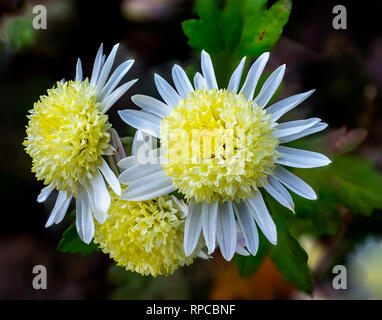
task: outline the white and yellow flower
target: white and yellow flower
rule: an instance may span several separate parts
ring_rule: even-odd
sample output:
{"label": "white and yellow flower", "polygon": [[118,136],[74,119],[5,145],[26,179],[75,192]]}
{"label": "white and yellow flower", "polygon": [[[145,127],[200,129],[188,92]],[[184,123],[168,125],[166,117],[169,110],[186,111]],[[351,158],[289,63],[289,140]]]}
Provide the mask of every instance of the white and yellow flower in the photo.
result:
{"label": "white and yellow flower", "polygon": [[258,226],[271,243],[277,244],[276,227],[267,209],[260,190],[264,189],[281,204],[293,211],[294,205],[287,188],[306,199],[316,199],[316,194],[309,185],[280,165],[309,169],[330,164],[330,159],[321,154],[279,145],[322,130],[327,126],[317,118],[278,123],[279,118],[299,104],[312,94],[313,90],[292,96],[265,108],[282,81],[285,70],[285,64],[276,69],[265,82],[257,96],[253,99],[257,83],[269,57],[269,53],[264,53],[252,65],[239,92],[239,87],[245,62],[244,58],[233,73],[226,89],[219,89],[210,56],[203,51],[201,57],[202,74],[196,74],[192,85],[183,69],[176,65],[171,69],[176,90],[159,75],[155,75],[155,83],[164,102],[145,95],[135,95],[131,100],[143,110],[124,110],[119,112],[123,121],[132,126],[160,139],[161,145],[157,163],[143,164],[134,156],[121,160],[119,165],[126,170],[119,176],[119,181],[129,186],[122,193],[121,198],[131,201],[149,200],[178,190],[189,200],[189,213],[186,219],[184,237],[184,247],[186,255],[193,253],[202,232],[210,254],[218,244],[225,260],[231,260],[237,248],[238,232],[243,235],[246,249],[255,256],[259,245]]}
{"label": "white and yellow flower", "polygon": [[[166,195],[146,201],[126,201],[111,191],[111,204],[107,220],[102,224],[95,222],[95,229],[94,242],[98,244],[103,252],[108,254],[118,265],[123,267],[127,270],[155,277],[159,275],[169,275],[182,266],[191,264],[195,257],[208,258],[207,254],[202,251],[203,244],[201,240],[191,255],[186,256],[183,245],[185,218],[188,213],[188,206],[182,201],[173,196]],[[148,135],[137,129],[132,145],[132,154],[134,158],[137,150],[144,145],[147,149],[154,150],[154,145],[147,141]],[[122,164],[131,157],[123,159]]]}
{"label": "white and yellow flower", "polygon": [[42,180],[47,186],[43,188],[37,199],[38,203],[45,201],[54,189],[58,189],[58,196],[53,209],[47,222],[46,227],[62,221],[73,197],[76,199],[76,225],[79,236],[84,242],[88,243],[93,239],[94,227],[93,215],[100,224],[105,221],[110,204],[110,196],[106,186],[105,180],[116,194],[121,194],[121,188],[117,178],[104,159],[104,155],[111,155],[116,151],[111,142],[111,125],[108,120],[106,113],[114,104],[137,80],[132,80],[116,88],[133,64],[134,60],[129,60],[121,64],[109,77],[118,47],[116,44],[107,58],[103,53],[103,45],[101,45],[96,56],[90,81],[83,78],[81,62],[78,58],[75,80],[59,82],[35,103],[28,117],[27,136],[24,142],[25,150],[32,158],[33,170],[38,180]]}
{"label": "white and yellow flower", "polygon": [[170,275],[179,267],[191,264],[197,255],[197,249],[191,256],[186,256],[182,245],[184,233],[185,214],[174,197],[165,195],[152,200],[144,201],[131,201],[121,200],[116,194],[112,193],[112,199],[108,217],[103,224],[96,222],[95,227],[94,242],[98,244],[103,252],[108,254],[121,266],[127,270],[139,273],[143,275]]}

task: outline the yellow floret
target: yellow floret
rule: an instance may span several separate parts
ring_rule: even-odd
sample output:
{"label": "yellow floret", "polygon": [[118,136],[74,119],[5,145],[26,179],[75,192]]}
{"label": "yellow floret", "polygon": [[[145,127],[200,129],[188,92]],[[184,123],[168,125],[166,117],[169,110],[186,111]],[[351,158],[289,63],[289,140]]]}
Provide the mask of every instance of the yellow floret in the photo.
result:
{"label": "yellow floret", "polygon": [[278,139],[272,135],[272,126],[270,118],[261,107],[246,101],[242,94],[237,94],[223,90],[210,90],[202,89],[191,93],[174,107],[169,116],[165,117],[161,123],[161,145],[165,150],[167,161],[163,166],[167,174],[172,180],[174,184],[189,200],[192,196],[197,201],[204,201],[211,202],[216,201],[237,200],[250,197],[257,188],[265,185],[267,176],[272,173],[278,154],[275,149],[278,145]]}
{"label": "yellow floret", "polygon": [[109,254],[111,258],[115,260],[119,266],[123,266],[128,270],[142,274],[155,276],[172,274],[178,267],[192,263],[194,255],[186,257],[183,249],[184,223],[183,214],[178,206],[170,196],[160,197],[154,200],[133,202],[119,199],[115,194],[112,193],[112,199],[107,219],[102,225],[96,222],[94,238],[95,243],[99,243],[103,252]]}
{"label": "yellow floret", "polygon": [[108,116],[102,113],[96,100],[95,87],[91,85],[86,80],[82,82],[77,81],[59,82],[35,103],[28,117],[27,136],[24,142],[26,152],[32,157],[33,166],[31,171],[36,173],[37,178],[44,180],[45,184],[51,184],[59,190],[66,191],[76,195],[78,183],[91,176],[95,173],[102,160],[100,156],[111,151],[109,130],[111,126],[108,122]]}

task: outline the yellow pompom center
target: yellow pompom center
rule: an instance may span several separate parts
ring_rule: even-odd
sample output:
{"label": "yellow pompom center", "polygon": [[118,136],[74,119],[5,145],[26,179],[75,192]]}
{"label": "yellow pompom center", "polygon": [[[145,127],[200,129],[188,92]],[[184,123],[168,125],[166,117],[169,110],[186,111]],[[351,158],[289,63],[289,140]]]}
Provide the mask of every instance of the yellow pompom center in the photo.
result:
{"label": "yellow pompom center", "polygon": [[108,212],[108,218],[102,225],[96,222],[94,238],[95,243],[99,243],[103,252],[109,254],[111,258],[115,260],[119,266],[123,266],[128,270],[142,274],[155,276],[172,274],[178,267],[192,263],[194,255],[186,257],[183,249],[184,224],[183,213],[174,201],[170,196],[160,197],[154,200],[132,202],[124,200],[120,200],[115,194],[111,193],[112,197],[111,205]]}
{"label": "yellow pompom center", "polygon": [[165,149],[166,162],[163,166],[167,174],[172,180],[174,184],[189,200],[192,196],[197,201],[207,201],[207,202],[245,199],[251,196],[256,189],[265,185],[267,176],[272,173],[278,154],[276,150],[278,139],[272,135],[272,124],[270,118],[261,107],[246,100],[243,95],[217,89],[209,90],[204,89],[192,92],[186,98],[179,101],[178,105],[174,107],[169,116],[165,117],[161,123],[161,146]]}
{"label": "yellow pompom center", "polygon": [[111,151],[109,130],[111,126],[108,122],[108,116],[103,114],[100,110],[100,104],[96,101],[95,88],[86,81],[81,82],[77,81],[59,82],[35,103],[28,117],[27,136],[24,142],[26,151],[32,158],[32,172],[36,173],[37,178],[44,180],[45,185],[52,183],[55,188],[75,194],[77,193],[78,184],[93,175],[102,161],[101,156]]}

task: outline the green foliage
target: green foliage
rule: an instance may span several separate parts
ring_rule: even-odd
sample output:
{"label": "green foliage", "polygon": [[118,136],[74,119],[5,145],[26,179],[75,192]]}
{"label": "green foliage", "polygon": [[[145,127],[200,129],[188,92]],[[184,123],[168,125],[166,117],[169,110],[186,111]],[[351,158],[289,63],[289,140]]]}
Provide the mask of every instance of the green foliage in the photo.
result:
{"label": "green foliage", "polygon": [[267,10],[266,7],[268,0],[253,0],[248,2],[245,8],[244,23],[243,30],[239,47],[239,51],[241,55],[253,56],[257,56],[263,52],[270,50],[280,37],[284,26],[288,21],[292,4],[290,0],[280,0],[275,3]]}
{"label": "green foliage", "polygon": [[228,76],[242,57],[246,55],[249,61],[258,56],[265,51],[270,50],[275,44],[281,35],[283,27],[288,21],[291,9],[291,0],[278,0],[267,10],[267,0],[229,0],[224,2],[220,0],[196,0],[195,10],[200,19],[191,19],[183,22],[182,26],[184,32],[189,39],[189,45],[196,50],[205,50],[211,54],[214,62],[216,75],[218,80],[221,85],[226,85],[228,81]]}
{"label": "green foliage", "polygon": [[26,17],[20,17],[22,18],[17,17],[10,20],[7,24],[5,28],[5,33],[7,41],[10,46],[14,51],[18,51],[32,45],[35,39],[35,31],[32,26],[32,16],[28,16]]}
{"label": "green foliage", "polygon": [[69,253],[77,253],[83,256],[90,256],[98,250],[98,246],[92,242],[88,245],[81,240],[78,235],[76,228],[74,223],[63,233],[63,236],[58,245],[57,248],[59,251]]}
{"label": "green foliage", "polygon": [[[277,227],[278,239],[277,247],[266,243],[261,243],[287,281],[292,282],[297,288],[308,293],[313,291],[313,279],[307,264],[307,255],[296,239],[303,233],[309,233],[316,236],[327,235],[335,235],[339,230],[341,219],[339,212],[340,206],[345,207],[353,213],[368,216],[376,209],[382,209],[382,176],[369,161],[361,157],[345,153],[351,151],[359,145],[359,135],[343,132],[344,139],[338,137],[338,131],[335,138],[336,148],[332,148],[331,143],[332,133],[327,136],[319,136],[302,139],[289,145],[298,148],[310,149],[328,154],[333,162],[328,166],[312,169],[291,169],[295,174],[310,184],[317,193],[318,199],[314,201],[308,200],[292,193],[296,211],[295,215],[287,209],[281,206],[269,196],[265,195],[268,208]],[[258,257],[245,257],[235,258],[239,273],[244,277],[256,271],[265,254],[259,251]],[[343,146],[338,147],[338,141],[343,141]]]}
{"label": "green foliage", "polygon": [[354,212],[369,216],[370,216],[374,209],[382,209],[382,176],[368,160],[357,157],[348,157],[338,157],[333,164],[331,171],[333,172],[332,181],[332,187],[340,203]]}
{"label": "green foliage", "polygon": [[286,281],[293,283],[298,289],[307,293],[312,293],[314,288],[314,279],[307,264],[308,256],[295,238],[290,232],[290,230],[294,223],[296,218],[289,210],[283,207],[274,200],[267,196],[267,202],[269,209],[273,214],[272,217],[276,225],[278,238],[276,246],[269,246],[269,253],[276,266],[282,274]]}
{"label": "green foliage", "polygon": [[[360,157],[347,155],[345,156],[338,156],[333,159],[333,163],[330,166],[312,170],[310,173],[302,169],[294,170],[296,174],[311,184],[313,188],[317,191],[319,198],[315,201],[317,206],[309,206],[305,200],[296,202],[296,214],[300,215],[304,215],[304,211],[310,211],[315,212],[315,208],[321,207],[320,211],[329,209],[338,212],[335,208],[341,205],[355,213],[359,213],[368,216],[372,213],[374,209],[382,209],[382,176],[369,161]],[[326,233],[333,234],[328,230],[322,230]],[[297,207],[300,203],[302,210]]]}
{"label": "green foliage", "polygon": [[308,256],[297,240],[289,233],[287,226],[283,225],[283,223],[276,218],[275,222],[278,228],[278,242],[277,246],[272,246],[270,249],[270,256],[285,279],[287,281],[292,283],[300,290],[307,293],[312,293],[314,288],[314,278],[307,264]]}

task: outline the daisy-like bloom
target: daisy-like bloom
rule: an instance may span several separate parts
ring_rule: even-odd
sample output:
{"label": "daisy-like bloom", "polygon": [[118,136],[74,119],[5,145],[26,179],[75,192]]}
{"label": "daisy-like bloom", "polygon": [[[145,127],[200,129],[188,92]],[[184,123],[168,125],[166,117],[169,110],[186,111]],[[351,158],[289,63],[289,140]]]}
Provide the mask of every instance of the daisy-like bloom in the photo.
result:
{"label": "daisy-like bloom", "polygon": [[144,201],[130,201],[122,200],[113,192],[108,217],[103,224],[96,222],[95,227],[94,242],[99,244],[103,252],[109,254],[111,258],[115,260],[119,266],[125,267],[127,270],[139,273],[143,275],[170,275],[179,267],[191,264],[196,255],[196,250],[189,256],[185,255],[183,245],[185,214],[178,202],[173,196],[162,196],[152,200]]}
{"label": "daisy-like bloom", "polygon": [[258,226],[272,244],[277,244],[276,227],[267,209],[260,190],[264,189],[282,205],[294,211],[293,201],[286,188],[307,199],[316,199],[316,195],[312,188],[281,165],[302,168],[312,168],[329,164],[330,160],[322,154],[279,145],[322,130],[327,126],[317,118],[278,123],[279,118],[295,107],[312,94],[314,90],[292,96],[265,108],[281,83],[285,70],[285,65],[280,66],[266,80],[257,96],[253,98],[257,83],[269,57],[269,53],[262,54],[252,65],[240,90],[239,86],[245,62],[244,57],[233,73],[226,89],[219,89],[210,56],[203,51],[201,57],[202,74],[196,73],[193,86],[182,68],[176,65],[171,69],[176,90],[159,75],[155,75],[155,83],[164,102],[145,95],[135,95],[131,100],[143,110],[123,110],[118,113],[127,124],[159,138],[165,159],[159,163],[144,164],[130,160],[134,165],[123,172],[118,179],[128,185],[120,197],[132,201],[148,200],[178,190],[189,200],[189,213],[186,218],[184,244],[186,255],[191,254],[202,232],[210,254],[218,244],[224,259],[229,260],[233,257],[237,244],[238,226],[245,240],[245,248],[254,256],[258,248]]}
{"label": "daisy-like bloom", "polygon": [[38,203],[45,201],[54,189],[58,190],[58,196],[53,209],[47,222],[46,227],[62,221],[73,197],[76,203],[76,225],[79,236],[85,243],[90,243],[94,234],[94,226],[93,215],[100,224],[105,221],[110,204],[110,197],[105,181],[117,195],[121,193],[121,188],[117,178],[102,156],[111,155],[118,151],[111,145],[111,135],[112,129],[106,113],[114,104],[137,80],[132,80],[116,88],[133,64],[134,60],[128,60],[117,67],[109,78],[118,47],[118,43],[113,48],[108,57],[103,54],[103,45],[101,45],[96,56],[90,81],[83,78],[81,62],[78,58],[75,80],[59,82],[35,103],[28,117],[27,136],[24,142],[25,150],[32,158],[32,169],[38,180],[43,180],[45,185],[37,199]]}
{"label": "daisy-like bloom", "polygon": [[[186,256],[184,250],[183,245],[185,218],[188,212],[188,208],[185,203],[172,196],[165,195],[152,200],[144,201],[131,201],[123,200],[113,192],[111,192],[111,204],[108,217],[103,224],[95,222],[95,229],[94,242],[99,244],[103,252],[108,254],[116,261],[118,265],[124,267],[128,270],[142,274],[155,276],[172,274],[179,267],[191,264],[196,256],[204,258],[209,257],[201,249],[202,243],[198,244],[192,255]],[[147,134],[137,130],[132,145],[132,157],[126,157],[117,163],[120,168],[130,167],[131,161],[135,159],[136,151],[143,146],[151,151],[155,151],[155,146],[146,140]]]}

